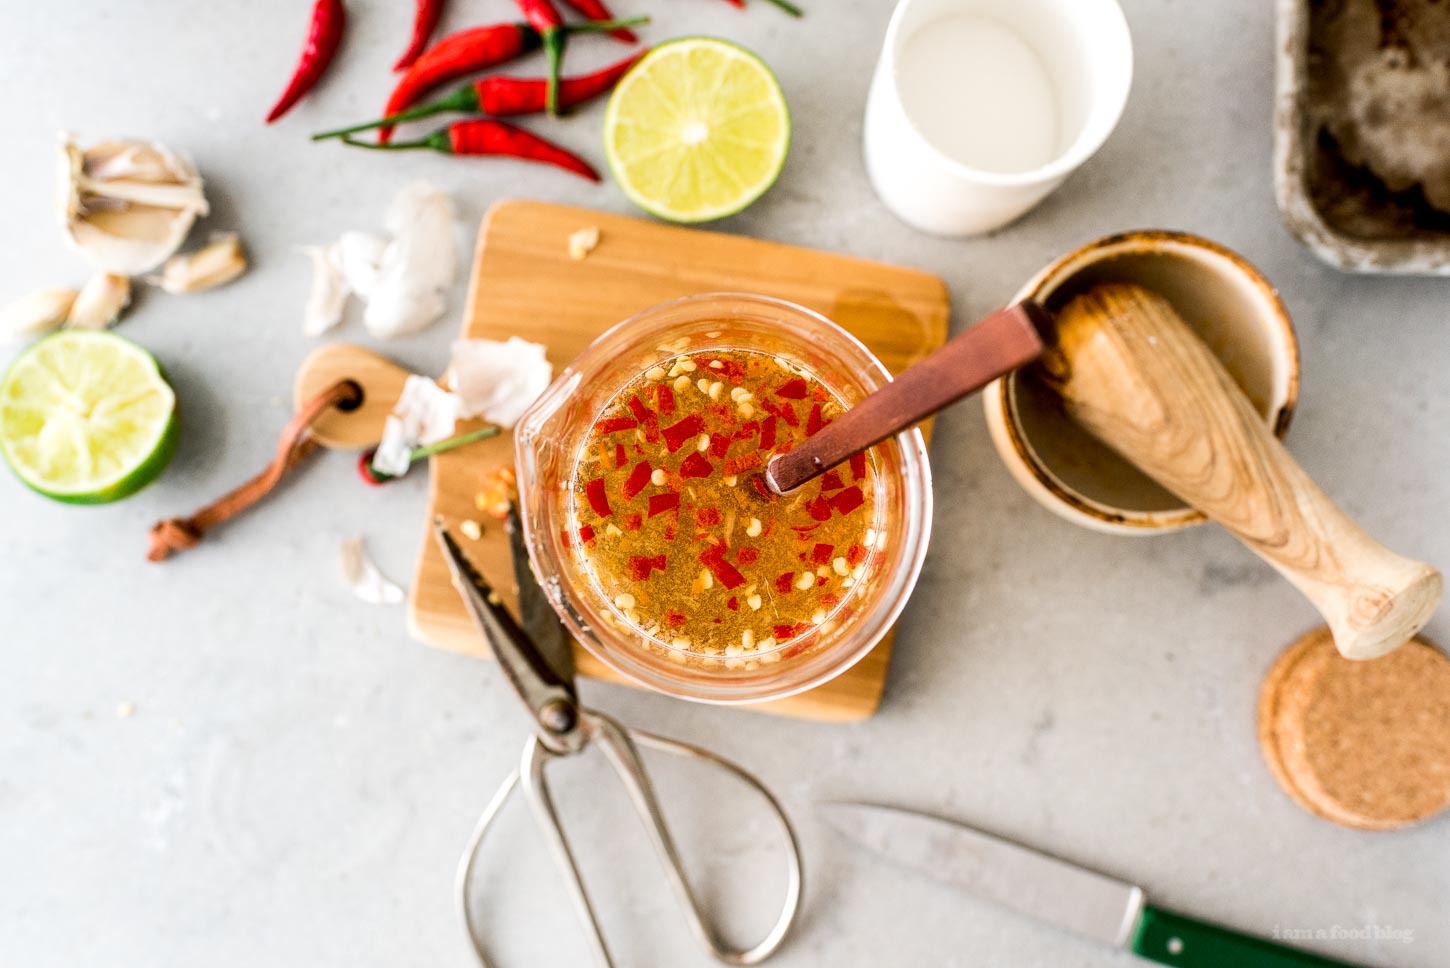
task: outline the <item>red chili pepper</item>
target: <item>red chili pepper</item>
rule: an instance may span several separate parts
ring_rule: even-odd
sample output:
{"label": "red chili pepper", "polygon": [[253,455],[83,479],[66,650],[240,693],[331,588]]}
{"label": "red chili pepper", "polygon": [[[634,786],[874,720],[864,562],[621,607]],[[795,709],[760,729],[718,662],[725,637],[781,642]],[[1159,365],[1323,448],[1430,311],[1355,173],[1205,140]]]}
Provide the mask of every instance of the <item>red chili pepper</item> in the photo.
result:
{"label": "red chili pepper", "polygon": [[557,115],[559,110],[558,88],[565,42],[564,23],[562,16],[551,0],[515,0],[526,21],[540,36],[548,66],[548,81],[546,91],[546,110],[551,115]]}
{"label": "red chili pepper", "polygon": [[594,530],[591,526],[586,525],[579,527],[579,535],[580,543],[587,543],[594,540],[596,536]]}
{"label": "red chili pepper", "polygon": [[267,116],[266,122],[270,124],[281,117],[317,83],[332,59],[340,43],[346,18],[342,0],[317,0],[313,9],[310,29],[295,71],[286,89]]}
{"label": "red chili pepper", "polygon": [[853,487],[842,491],[835,495],[830,500],[831,506],[842,515],[846,515],[864,504],[864,497],[860,488]]}
{"label": "red chili pepper", "polygon": [[[343,136],[375,128],[382,128],[447,112],[479,113],[500,117],[542,113],[546,108],[547,80],[542,78],[522,78],[492,75],[477,80],[443,98],[413,107],[382,119],[312,135],[314,141]],[[647,49],[591,74],[565,78],[560,81],[559,104],[566,108],[577,106],[612,90],[623,75],[646,53]]]}
{"label": "red chili pepper", "polygon": [[839,490],[845,486],[839,475],[836,471],[832,470],[823,475],[821,481],[821,491]]}
{"label": "red chili pepper", "polygon": [[787,594],[793,589],[795,572],[786,572],[777,577],[775,581],[775,587],[778,594]]}
{"label": "red chili pepper", "polygon": [[651,495],[648,500],[648,516],[652,518],[656,516],[678,508],[680,504],[680,495],[674,491],[660,494]]}
{"label": "red chili pepper", "polygon": [[760,449],[768,451],[774,448],[776,442],[777,426],[777,418],[774,416],[770,416],[761,423],[760,438]]}
{"label": "red chili pepper", "polygon": [[745,584],[745,578],[739,571],[724,558],[725,550],[720,546],[713,546],[699,556],[699,560],[707,567],[715,579],[727,590],[732,590]]}
{"label": "red chili pepper", "polygon": [[849,458],[849,466],[853,476],[853,481],[858,481],[865,477],[866,471],[866,454],[863,452],[858,452]]}
{"label": "red chili pepper", "polygon": [[808,437],[815,435],[832,421],[823,418],[821,404],[814,404],[808,415],[806,433]]}
{"label": "red chili pepper", "polygon": [[833,545],[822,543],[818,543],[814,545],[811,554],[811,559],[812,563],[818,566],[828,565],[831,562],[834,549]]}
{"label": "red chili pepper", "polygon": [[[500,433],[500,427],[490,426],[415,448],[409,453],[409,466],[418,461],[479,440],[495,436]],[[365,482],[373,486],[380,486],[396,479],[398,475],[385,474],[374,469],[371,465],[377,448],[373,447],[363,451],[360,455],[357,466],[360,475]]]}
{"label": "red chili pepper", "polygon": [[802,378],[795,378],[788,381],[774,392],[777,397],[788,399],[805,399],[809,392],[808,383]]}
{"label": "red chili pepper", "polygon": [[695,438],[702,431],[704,424],[703,416],[698,413],[691,413],[676,423],[663,429],[662,434],[668,449],[671,453],[675,452],[688,440]]}
{"label": "red chili pepper", "polygon": [[346,137],[342,139],[346,144],[373,150],[397,150],[430,149],[445,154],[460,156],[506,156],[553,165],[595,182],[602,180],[596,170],[587,162],[570,151],[516,126],[490,119],[475,119],[456,122],[417,141],[388,144],[373,144]]}
{"label": "red chili pepper", "polygon": [[627,405],[641,426],[645,435],[646,443],[658,443],[660,438],[659,422],[656,414],[649,410],[636,393],[627,401]]}
{"label": "red chili pepper", "polygon": [[703,454],[698,451],[694,451],[684,460],[680,468],[680,476],[685,479],[698,478],[704,478],[710,476],[715,471],[713,467]]}
{"label": "red chili pepper", "polygon": [[635,429],[638,425],[638,421],[628,417],[613,417],[600,420],[595,426],[595,432],[602,435]]}
{"label": "red chili pepper", "polygon": [[445,0],[416,0],[416,8],[413,33],[408,47],[393,67],[393,71],[401,71],[411,66],[424,51],[441,16]]}
{"label": "red chili pepper", "polygon": [[672,388],[664,383],[656,384],[657,398],[657,406],[661,416],[671,416],[675,413],[676,405],[675,397]]}
{"label": "red chili pepper", "polygon": [[[389,116],[397,114],[412,106],[422,97],[447,82],[509,62],[538,47],[541,42],[540,34],[527,24],[503,23],[472,28],[445,37],[419,57],[395,86],[383,113]],[[626,21],[593,22],[567,25],[560,29],[567,33],[605,31],[649,22],[647,18],[636,18]],[[379,143],[390,141],[392,126],[384,126],[379,131]]]}
{"label": "red chili pepper", "polygon": [[[564,0],[567,5],[589,20],[596,21],[606,21],[615,19],[611,12],[601,0]],[[626,43],[637,43],[637,38],[633,31],[626,28],[620,28],[609,32],[612,37]]]}
{"label": "red chili pepper", "polygon": [[613,513],[608,500],[603,479],[598,478],[590,481],[586,484],[586,496],[593,512],[601,517],[609,517]]}
{"label": "red chili pepper", "polygon": [[622,492],[626,500],[634,499],[650,482],[652,470],[648,461],[642,461],[635,465],[623,486]]}
{"label": "red chili pepper", "polygon": [[849,565],[854,566],[862,564],[868,558],[868,551],[864,546],[857,544],[853,544],[848,550],[846,557]]}
{"label": "red chili pepper", "polygon": [[629,558],[629,564],[632,578],[637,581],[643,581],[648,579],[651,570],[665,571],[667,564],[667,557],[663,554],[652,557],[647,557],[635,555]]}
{"label": "red chili pepper", "polygon": [[759,550],[751,547],[743,547],[738,550],[736,557],[739,563],[747,566],[755,563],[759,556]]}

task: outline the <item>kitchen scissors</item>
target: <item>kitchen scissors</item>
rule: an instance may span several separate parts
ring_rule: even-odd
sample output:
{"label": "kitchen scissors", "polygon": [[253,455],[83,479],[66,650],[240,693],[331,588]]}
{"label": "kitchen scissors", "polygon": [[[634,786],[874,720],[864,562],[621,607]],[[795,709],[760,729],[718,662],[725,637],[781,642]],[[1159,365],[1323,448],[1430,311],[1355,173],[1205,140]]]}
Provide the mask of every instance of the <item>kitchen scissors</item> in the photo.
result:
{"label": "kitchen scissors", "polygon": [[[545,771],[551,761],[579,754],[593,746],[600,748],[620,779],[657,852],[668,879],[680,901],[692,933],[715,959],[729,965],[756,965],[768,957],[782,944],[798,912],[802,890],[801,855],[796,833],[778,801],[757,778],[734,763],[699,747],[622,726],[615,719],[581,705],[576,693],[572,643],[529,568],[516,506],[511,508],[508,523],[519,596],[518,622],[502,605],[492,586],[477,572],[438,517],[433,530],[463,601],[513,688],[534,720],[534,732],[525,742],[518,768],[511,773],[480,815],[459,864],[454,891],[469,938],[483,968],[490,966],[470,904],[470,887],[484,836],[516,787],[521,788],[565,883],[579,918],[586,927],[597,965],[613,968],[613,962],[551,794]],[[757,792],[773,812],[787,843],[787,884],[784,905],[773,927],[756,945],[742,950],[729,947],[719,936],[687,881],[681,861],[638,751],[639,747],[702,761],[728,772]]]}

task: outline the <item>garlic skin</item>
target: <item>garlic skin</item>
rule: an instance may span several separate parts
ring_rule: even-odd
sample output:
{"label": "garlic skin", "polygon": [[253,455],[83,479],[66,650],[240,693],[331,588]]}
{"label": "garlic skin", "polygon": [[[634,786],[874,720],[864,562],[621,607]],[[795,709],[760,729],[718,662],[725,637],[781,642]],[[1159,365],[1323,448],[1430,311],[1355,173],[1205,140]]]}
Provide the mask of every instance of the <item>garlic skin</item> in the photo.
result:
{"label": "garlic skin", "polygon": [[247,262],[238,237],[233,232],[216,235],[210,244],[195,252],[173,257],[166,261],[159,276],[147,278],[168,293],[177,294],[200,292],[226,284],[241,275],[247,267]]}
{"label": "garlic skin", "polygon": [[330,255],[348,290],[365,300],[371,298],[377,281],[381,264],[388,245],[385,239],[365,232],[349,231],[342,234],[330,248]]}
{"label": "garlic skin", "polygon": [[312,268],[312,284],[304,311],[303,334],[309,336],[319,336],[339,324],[343,315],[348,290],[335,258],[337,243],[329,246],[309,246],[302,250],[310,257]]}
{"label": "garlic skin", "polygon": [[408,376],[398,401],[386,420],[382,436],[371,462],[374,471],[398,477],[406,473],[409,467],[413,448],[421,444],[435,443],[453,434],[460,413],[461,401],[456,395],[441,388],[432,379],[414,374]]}
{"label": "garlic skin", "polygon": [[99,273],[91,278],[81,289],[68,313],[65,325],[70,328],[105,329],[114,324],[131,301],[131,283],[129,277],[112,273]]}
{"label": "garlic skin", "polygon": [[368,555],[362,537],[350,537],[343,541],[340,550],[340,570],[343,583],[358,599],[371,604],[399,604],[405,597],[403,589],[385,577]]}
{"label": "garlic skin", "polygon": [[74,290],[56,288],[35,291],[0,307],[0,342],[15,343],[49,332],[64,323],[79,294]]}
{"label": "garlic skin", "polygon": [[553,369],[546,356],[546,347],[514,336],[503,342],[477,339],[458,340],[453,343],[447,377],[450,388],[460,399],[462,417],[479,416],[506,429],[511,428],[552,382]]}
{"label": "garlic skin", "polygon": [[406,185],[391,204],[384,222],[393,237],[383,253],[364,317],[364,325],[378,338],[390,338],[418,331],[442,316],[446,309],[444,294],[456,279],[457,263],[454,235],[454,209],[448,197],[423,180]]}
{"label": "garlic skin", "polygon": [[136,140],[108,140],[83,150],[67,135],[61,143],[59,215],[68,240],[95,268],[120,275],[137,275],[156,268],[178,250],[196,219],[208,212],[202,181],[192,162],[163,146]]}

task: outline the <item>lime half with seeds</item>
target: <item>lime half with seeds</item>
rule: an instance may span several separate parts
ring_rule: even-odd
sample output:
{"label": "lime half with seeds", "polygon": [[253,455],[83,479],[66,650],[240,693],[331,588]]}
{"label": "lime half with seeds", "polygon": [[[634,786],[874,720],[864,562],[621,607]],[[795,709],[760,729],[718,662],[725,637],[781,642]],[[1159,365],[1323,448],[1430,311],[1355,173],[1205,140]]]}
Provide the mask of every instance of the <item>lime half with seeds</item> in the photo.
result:
{"label": "lime half with seeds", "polygon": [[787,155],[790,138],[790,115],[778,81],[763,61],[739,46],[713,37],[682,38],[657,46],[625,75],[610,98],[605,119],[605,152],[617,180],[630,199],[651,214],[675,222],[702,222],[738,213],[760,197],[776,181]]}
{"label": "lime half with seeds", "polygon": [[45,496],[68,503],[101,504],[127,497],[156,478],[170,461],[177,437],[176,400],[154,357],[129,340],[104,331],[64,331],[39,341],[15,360],[0,383],[0,453],[23,483]]}

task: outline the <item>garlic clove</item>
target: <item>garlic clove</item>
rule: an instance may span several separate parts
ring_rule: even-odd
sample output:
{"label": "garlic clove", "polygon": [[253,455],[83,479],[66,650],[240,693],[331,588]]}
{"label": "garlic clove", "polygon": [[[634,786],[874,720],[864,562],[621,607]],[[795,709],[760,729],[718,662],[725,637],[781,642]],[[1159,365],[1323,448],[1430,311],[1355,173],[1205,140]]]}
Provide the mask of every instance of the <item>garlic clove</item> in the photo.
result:
{"label": "garlic clove", "polygon": [[312,283],[304,313],[303,333],[308,336],[318,336],[336,326],[342,319],[348,288],[337,266],[335,256],[337,245],[307,247],[303,250],[312,260]]}
{"label": "garlic clove", "polygon": [[247,264],[238,236],[231,233],[217,235],[210,244],[195,252],[172,257],[166,261],[159,276],[147,279],[171,294],[198,292],[217,287],[235,279],[245,271]]}
{"label": "garlic clove", "polygon": [[131,283],[127,276],[110,273],[100,273],[91,278],[80,291],[67,315],[66,324],[70,328],[103,329],[112,326],[131,301]]}
{"label": "garlic clove", "polygon": [[161,145],[129,140],[106,141],[84,150],[67,137],[63,139],[60,157],[60,215],[68,239],[96,268],[122,275],[135,275],[154,269],[177,251],[196,219],[208,211],[201,179],[191,162]]}
{"label": "garlic clove", "polygon": [[21,297],[0,308],[0,342],[18,342],[47,332],[60,326],[66,319],[78,295],[75,290],[55,288],[36,291]]}

